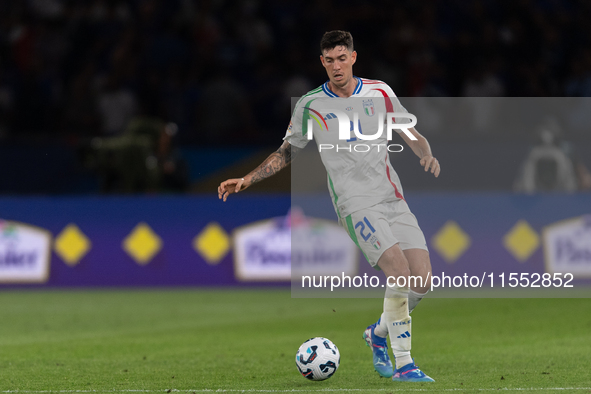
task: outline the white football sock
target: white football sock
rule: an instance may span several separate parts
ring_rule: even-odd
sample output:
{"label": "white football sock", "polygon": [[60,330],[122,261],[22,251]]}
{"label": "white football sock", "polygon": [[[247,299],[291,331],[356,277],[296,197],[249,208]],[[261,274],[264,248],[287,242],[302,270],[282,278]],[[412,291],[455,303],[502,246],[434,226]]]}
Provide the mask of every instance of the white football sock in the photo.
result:
{"label": "white football sock", "polygon": [[400,288],[395,286],[386,290],[386,296],[384,300],[384,310],[383,317],[387,324],[392,350],[396,360],[396,369],[399,369],[405,365],[412,363],[412,359],[410,355],[411,345],[411,319],[409,315],[408,302],[408,288]]}
{"label": "white football sock", "polygon": [[411,356],[410,351],[393,351],[393,352],[395,359],[395,369],[399,369],[406,365],[411,364],[413,361]]}
{"label": "white football sock", "polygon": [[388,327],[384,314],[382,314],[374,330],[374,334],[382,338],[386,338],[388,335]]}
{"label": "white football sock", "polygon": [[409,290],[409,298],[408,296],[409,304],[409,313],[411,313],[422,299],[428,292],[428,291],[422,294],[414,291],[413,290]]}

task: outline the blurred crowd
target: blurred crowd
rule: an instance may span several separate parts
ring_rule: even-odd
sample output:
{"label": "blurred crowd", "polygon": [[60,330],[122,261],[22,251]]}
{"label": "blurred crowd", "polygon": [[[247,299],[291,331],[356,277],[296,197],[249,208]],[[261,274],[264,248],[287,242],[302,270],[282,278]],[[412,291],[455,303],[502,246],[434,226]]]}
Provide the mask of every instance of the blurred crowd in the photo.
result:
{"label": "blurred crowd", "polygon": [[121,135],[134,117],[150,117],[178,124],[178,140],[183,144],[195,145],[276,143],[288,121],[291,100],[327,80],[318,60],[320,36],[329,29],[351,30],[358,55],[356,74],[389,82],[398,96],[591,96],[591,2],[584,0],[466,0],[365,2],[342,0],[301,1],[297,0],[1,0],[0,5],[0,139],[21,139],[32,135],[76,141],[88,138]]}

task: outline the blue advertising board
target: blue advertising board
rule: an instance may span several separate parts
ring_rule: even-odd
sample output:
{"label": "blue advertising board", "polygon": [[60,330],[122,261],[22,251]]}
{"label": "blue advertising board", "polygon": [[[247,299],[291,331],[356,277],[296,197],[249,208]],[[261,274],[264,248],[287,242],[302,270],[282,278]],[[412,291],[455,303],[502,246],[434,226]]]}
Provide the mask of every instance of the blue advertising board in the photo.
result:
{"label": "blue advertising board", "polygon": [[[53,235],[50,272],[47,281],[35,286],[162,286],[229,285],[237,283],[234,274],[231,235],[234,228],[266,218],[285,216],[289,209],[290,196],[246,196],[223,203],[215,197],[159,197],[52,197],[0,198],[0,217],[5,222],[0,228],[4,239],[9,239],[8,235],[15,232],[13,223],[39,227],[48,231]],[[4,279],[3,284],[11,284],[10,280]]]}
{"label": "blue advertising board", "polygon": [[[258,269],[270,268],[258,279],[247,272],[237,275],[237,257],[245,254],[235,249],[236,234],[242,234],[245,240],[256,239],[259,253],[266,238],[265,232],[278,233],[285,230],[285,218],[293,203],[301,205],[305,216],[337,221],[328,196],[297,198],[287,195],[235,195],[224,204],[214,196],[51,197],[5,197],[0,199],[0,286],[50,287],[101,286],[243,286],[285,283],[285,264],[281,267],[283,274],[274,278],[272,262],[260,260]],[[591,194],[560,195],[556,194],[528,196],[501,193],[497,194],[419,194],[407,193],[406,198],[425,234],[430,251],[434,274],[454,275],[511,272],[575,272],[577,280],[588,280],[591,276],[591,213]],[[286,263],[281,248],[290,247],[284,236],[269,236],[269,256],[282,256],[281,265]],[[360,256],[359,272],[374,272]],[[251,226],[253,233],[243,235]]]}

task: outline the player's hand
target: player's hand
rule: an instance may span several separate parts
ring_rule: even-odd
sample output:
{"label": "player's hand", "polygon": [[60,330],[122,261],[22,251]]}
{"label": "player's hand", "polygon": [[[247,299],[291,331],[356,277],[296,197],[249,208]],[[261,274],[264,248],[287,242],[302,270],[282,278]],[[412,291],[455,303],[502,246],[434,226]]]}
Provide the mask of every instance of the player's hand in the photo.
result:
{"label": "player's hand", "polygon": [[218,189],[218,195],[219,199],[223,199],[224,203],[226,201],[229,195],[233,193],[237,193],[242,190],[245,190],[249,185],[245,178],[236,178],[232,179],[229,179],[221,183]]}
{"label": "player's hand", "polygon": [[424,167],[426,173],[430,168],[432,175],[433,173],[435,177],[438,177],[440,172],[440,165],[437,159],[434,157],[430,155],[426,155],[420,160],[420,164],[423,168]]}

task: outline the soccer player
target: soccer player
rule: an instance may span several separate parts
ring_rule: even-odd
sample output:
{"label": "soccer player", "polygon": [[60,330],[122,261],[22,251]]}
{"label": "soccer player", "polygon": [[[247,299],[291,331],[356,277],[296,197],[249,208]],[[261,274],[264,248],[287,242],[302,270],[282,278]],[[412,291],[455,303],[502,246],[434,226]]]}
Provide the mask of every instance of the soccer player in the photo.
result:
{"label": "soccer player", "polygon": [[[364,135],[377,135],[379,122],[400,124],[399,135],[420,159],[420,165],[436,177],[441,173],[438,161],[433,155],[427,140],[412,127],[404,131],[401,126],[409,121],[400,116],[389,120],[382,118],[379,114],[406,112],[388,85],[380,81],[359,78],[353,75],[352,68],[357,58],[351,33],[343,31],[332,31],[324,34],[320,44],[321,53],[320,60],[328,75],[328,81],[305,95],[298,101],[282,145],[260,165],[242,178],[229,179],[221,183],[218,189],[219,198],[225,201],[230,194],[239,192],[285,168],[307,144],[314,124],[308,120],[313,118],[318,122],[313,136],[319,148],[321,158],[328,174],[329,190],[340,222],[374,268],[382,270],[387,278],[404,279],[396,281],[402,286],[393,285],[393,280],[389,281],[384,299],[383,312],[379,320],[364,331],[363,337],[372,350],[375,370],[383,377],[391,377],[396,381],[427,382],[434,381],[418,368],[411,357],[411,322],[410,313],[430,288],[431,266],[425,238],[404,198],[400,181],[389,160],[386,133],[371,141],[364,141],[357,133],[345,140],[338,139],[342,123],[337,114],[358,114],[351,123],[351,128]],[[395,359],[395,369],[389,359],[387,340],[388,334]],[[420,277],[423,281],[414,281],[412,288],[409,276]]]}

